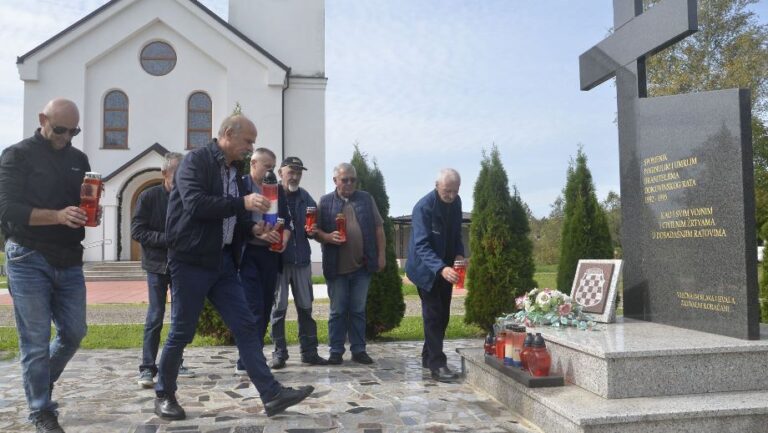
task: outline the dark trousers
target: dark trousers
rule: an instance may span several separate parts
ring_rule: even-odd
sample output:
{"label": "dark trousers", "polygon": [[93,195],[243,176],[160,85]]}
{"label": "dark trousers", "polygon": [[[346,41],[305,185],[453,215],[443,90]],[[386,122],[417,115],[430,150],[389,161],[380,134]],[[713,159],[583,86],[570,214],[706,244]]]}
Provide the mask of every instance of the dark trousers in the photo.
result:
{"label": "dark trousers", "polygon": [[[248,307],[258,320],[257,331],[263,345],[263,343],[275,298],[279,265],[281,258],[279,254],[269,251],[269,247],[265,246],[248,245],[245,250],[240,272],[240,277]],[[243,362],[239,359],[237,364],[239,369],[243,368]]]}
{"label": "dark trousers", "polygon": [[174,260],[170,262],[173,301],[172,305],[171,328],[160,359],[156,391],[160,394],[174,394],[177,388],[176,382],[184,348],[193,339],[206,296],[220,314],[224,322],[234,334],[239,353],[249,377],[256,387],[263,402],[271,401],[280,391],[281,386],[272,375],[264,357],[262,337],[258,332],[258,325],[263,318],[255,317],[248,307],[245,297],[236,272],[231,251],[225,250],[218,270],[207,269]]}
{"label": "dark trousers", "polygon": [[452,294],[452,284],[448,282],[439,275],[438,275],[430,291],[420,289],[418,290],[422,303],[422,309],[423,325],[425,337],[422,353],[422,362],[427,365],[430,369],[435,369],[446,366],[447,362],[447,358],[443,351],[443,343],[450,316],[450,306]]}
{"label": "dark trousers", "polygon": [[148,298],[149,303],[145,322],[143,339],[142,362],[139,368],[140,372],[147,369],[152,371],[153,375],[157,373],[156,359],[158,351],[167,298],[167,292],[171,283],[171,276],[167,274],[163,274],[147,272]]}

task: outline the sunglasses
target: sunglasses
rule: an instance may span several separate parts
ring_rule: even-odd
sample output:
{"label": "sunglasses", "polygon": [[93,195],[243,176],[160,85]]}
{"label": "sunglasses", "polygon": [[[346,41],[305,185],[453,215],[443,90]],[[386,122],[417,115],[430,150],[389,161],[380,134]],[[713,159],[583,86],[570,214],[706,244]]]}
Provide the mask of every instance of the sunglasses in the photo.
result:
{"label": "sunglasses", "polygon": [[338,178],[339,181],[344,184],[354,184],[357,180],[357,178],[353,177],[350,177],[346,178]]}
{"label": "sunglasses", "polygon": [[53,126],[52,129],[53,133],[58,135],[62,135],[66,133],[70,133],[68,134],[73,137],[78,135],[81,131],[81,127],[70,128],[72,129],[61,126]]}

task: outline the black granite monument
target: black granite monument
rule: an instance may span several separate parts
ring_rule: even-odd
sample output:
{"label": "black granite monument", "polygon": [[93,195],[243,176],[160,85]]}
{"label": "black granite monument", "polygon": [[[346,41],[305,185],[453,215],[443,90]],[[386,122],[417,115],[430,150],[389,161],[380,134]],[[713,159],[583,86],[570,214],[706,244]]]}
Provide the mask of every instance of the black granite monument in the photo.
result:
{"label": "black granite monument", "polygon": [[642,0],[614,0],[614,33],[580,56],[581,89],[588,90],[615,76],[617,86],[622,210],[622,240],[624,259],[624,316],[746,339],[758,339],[760,314],[756,270],[756,246],[750,100],[749,90],[737,89],[647,98],[644,59],[697,31],[697,0],[664,0],[643,13]]}

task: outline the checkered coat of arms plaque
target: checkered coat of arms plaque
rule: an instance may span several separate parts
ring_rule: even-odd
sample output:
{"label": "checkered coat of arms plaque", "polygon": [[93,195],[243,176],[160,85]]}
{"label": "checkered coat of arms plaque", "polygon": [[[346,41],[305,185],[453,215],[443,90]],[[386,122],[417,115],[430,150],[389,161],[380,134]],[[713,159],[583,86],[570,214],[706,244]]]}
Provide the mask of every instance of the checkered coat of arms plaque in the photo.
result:
{"label": "checkered coat of arms plaque", "polygon": [[614,268],[614,263],[602,263],[595,261],[590,262],[586,261],[581,261],[577,268],[577,272],[571,296],[574,302],[582,307],[582,311],[586,313],[599,314],[603,314],[606,310],[607,302],[609,297]]}

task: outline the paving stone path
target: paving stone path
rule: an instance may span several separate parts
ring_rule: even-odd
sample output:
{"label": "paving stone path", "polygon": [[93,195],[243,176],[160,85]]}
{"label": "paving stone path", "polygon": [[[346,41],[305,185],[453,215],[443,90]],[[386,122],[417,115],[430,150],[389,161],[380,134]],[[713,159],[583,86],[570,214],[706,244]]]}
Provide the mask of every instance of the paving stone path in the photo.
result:
{"label": "paving stone path", "polygon": [[[237,353],[234,347],[189,348],[185,353],[185,364],[196,372],[197,377],[180,379],[178,397],[188,416],[187,420],[170,422],[159,419],[153,412],[153,390],[141,390],[136,383],[137,350],[80,350],[57,384],[53,395],[60,403],[60,420],[67,433],[159,433],[165,432],[236,433],[407,432],[495,432],[529,433],[538,432],[515,414],[485,394],[462,383],[446,384],[433,381],[420,365],[421,342],[370,343],[367,350],[376,361],[371,367],[350,362],[348,353],[342,366],[301,366],[297,346],[290,346],[288,368],[274,372],[277,379],[286,385],[314,384],[316,390],[307,400],[276,417],[267,418],[255,389],[249,381],[235,376],[233,370]],[[34,431],[25,421],[26,408],[18,360],[0,362],[0,431],[5,433]],[[459,368],[459,359],[455,352],[457,347],[476,347],[480,340],[454,340],[445,344],[450,364]]]}

